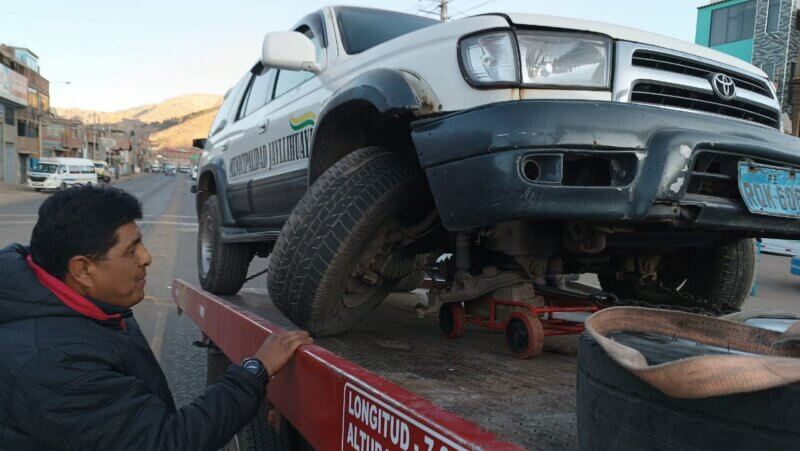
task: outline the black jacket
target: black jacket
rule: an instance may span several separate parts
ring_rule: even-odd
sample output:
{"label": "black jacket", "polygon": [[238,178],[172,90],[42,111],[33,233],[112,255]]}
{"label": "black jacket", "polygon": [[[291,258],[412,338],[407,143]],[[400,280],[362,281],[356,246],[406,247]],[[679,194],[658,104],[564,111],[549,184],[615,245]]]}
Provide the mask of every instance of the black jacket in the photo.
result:
{"label": "black jacket", "polygon": [[164,375],[130,311],[106,311],[115,307],[94,301],[105,313],[124,313],[125,329],[116,321],[105,322],[93,320],[67,307],[48,289],[40,284],[24,260],[27,250],[20,245],[0,249],[0,390],[0,450],[69,449],[211,450],[220,448],[254,417],[265,395],[265,387],[252,375],[238,365],[232,365],[220,379],[190,405],[177,411]]}

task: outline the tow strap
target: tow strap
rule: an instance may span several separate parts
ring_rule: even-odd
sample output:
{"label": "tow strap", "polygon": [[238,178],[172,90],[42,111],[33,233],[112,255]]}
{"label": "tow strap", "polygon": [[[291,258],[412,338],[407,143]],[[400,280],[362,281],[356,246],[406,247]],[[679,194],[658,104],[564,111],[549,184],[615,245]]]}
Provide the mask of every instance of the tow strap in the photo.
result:
{"label": "tow strap", "polygon": [[[665,394],[677,398],[701,398],[756,391],[800,382],[800,322],[796,322],[784,332],[777,332],[744,324],[752,315],[735,314],[728,317],[717,318],[676,311],[636,307],[613,307],[599,311],[586,320],[586,330],[613,360]],[[725,349],[744,352],[750,354],[713,354],[691,357],[651,366],[640,351],[610,339],[610,335],[616,332],[631,332],[648,333],[688,340]]]}

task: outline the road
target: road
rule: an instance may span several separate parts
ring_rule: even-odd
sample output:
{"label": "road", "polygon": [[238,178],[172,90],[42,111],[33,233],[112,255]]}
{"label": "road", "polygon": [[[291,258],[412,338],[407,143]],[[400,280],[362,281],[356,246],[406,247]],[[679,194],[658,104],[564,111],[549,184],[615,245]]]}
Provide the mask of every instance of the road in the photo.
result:
{"label": "road", "polygon": [[[200,331],[188,318],[178,315],[170,299],[169,283],[176,276],[196,284],[196,240],[197,228],[193,196],[190,192],[191,181],[186,173],[171,177],[158,174],[147,174],[127,180],[114,184],[132,193],[143,202],[144,218],[140,222],[145,244],[153,255],[153,264],[149,270],[145,301],[134,307],[135,315],[165,372],[177,404],[182,407],[204,391],[206,363],[205,350],[191,345],[200,337]],[[759,267],[759,287],[757,296],[748,300],[744,308],[761,309],[778,309],[800,313],[800,277],[789,275],[789,257],[762,255]],[[0,245],[16,242],[27,244],[35,221],[38,207],[48,194],[29,191],[0,191]],[[263,289],[266,283],[264,275],[248,283],[247,287]],[[265,259],[255,259],[252,265],[251,274],[265,268]]]}

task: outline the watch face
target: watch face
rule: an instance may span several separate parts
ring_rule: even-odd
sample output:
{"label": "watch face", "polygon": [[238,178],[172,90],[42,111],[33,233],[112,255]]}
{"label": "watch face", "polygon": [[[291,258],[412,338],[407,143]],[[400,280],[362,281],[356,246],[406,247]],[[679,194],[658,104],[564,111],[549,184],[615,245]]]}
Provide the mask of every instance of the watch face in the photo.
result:
{"label": "watch face", "polygon": [[254,360],[249,360],[245,362],[244,361],[243,367],[249,371],[254,374],[257,374],[260,370],[260,366],[261,366],[258,361]]}

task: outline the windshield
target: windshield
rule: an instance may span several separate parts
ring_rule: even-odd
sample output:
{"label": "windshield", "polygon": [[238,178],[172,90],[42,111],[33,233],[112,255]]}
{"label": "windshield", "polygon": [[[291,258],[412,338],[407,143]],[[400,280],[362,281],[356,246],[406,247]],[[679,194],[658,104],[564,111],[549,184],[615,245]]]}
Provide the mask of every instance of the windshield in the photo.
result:
{"label": "windshield", "polygon": [[343,43],[348,54],[356,54],[399,36],[430,26],[441,23],[437,20],[413,15],[387,11],[364,8],[341,7],[337,9],[337,20],[343,39]]}
{"label": "windshield", "polygon": [[95,168],[103,168],[103,165],[99,163],[96,163],[94,164]]}
{"label": "windshield", "polygon": [[32,172],[45,173],[55,173],[58,168],[58,164],[48,163],[40,163],[36,164],[32,170]]}

